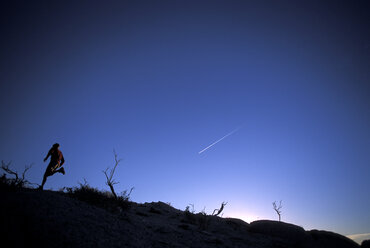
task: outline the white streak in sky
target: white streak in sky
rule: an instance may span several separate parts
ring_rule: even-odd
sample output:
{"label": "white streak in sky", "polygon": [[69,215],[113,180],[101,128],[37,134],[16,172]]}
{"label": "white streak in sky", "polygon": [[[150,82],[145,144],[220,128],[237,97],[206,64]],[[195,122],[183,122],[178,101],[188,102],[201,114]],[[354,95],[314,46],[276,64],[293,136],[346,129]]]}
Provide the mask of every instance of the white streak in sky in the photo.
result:
{"label": "white streak in sky", "polygon": [[207,150],[224,139],[238,131],[241,128],[239,127],[237,128],[231,132],[227,134],[221,138],[205,148],[199,152],[197,153],[200,154]]}

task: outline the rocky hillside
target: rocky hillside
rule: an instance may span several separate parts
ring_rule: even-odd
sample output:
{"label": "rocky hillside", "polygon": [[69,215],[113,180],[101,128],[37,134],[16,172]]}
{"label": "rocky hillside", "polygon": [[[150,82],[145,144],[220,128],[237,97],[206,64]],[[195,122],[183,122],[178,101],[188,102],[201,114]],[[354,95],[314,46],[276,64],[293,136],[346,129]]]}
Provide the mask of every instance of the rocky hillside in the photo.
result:
{"label": "rocky hillside", "polygon": [[194,214],[187,211],[180,211],[162,202],[139,204],[127,201],[124,205],[113,205],[109,207],[84,201],[67,192],[41,191],[30,189],[2,190],[0,191],[1,203],[0,209],[1,229],[1,242],[9,247],[59,247],[63,248],[84,247],[130,247],[134,248],[167,247],[189,247],[193,248],[220,247],[227,247],[282,248],[286,247],[303,248],[309,247],[326,248],[359,248],[358,244],[343,236],[330,232],[314,230],[306,231],[301,227],[286,223],[266,220],[253,222],[249,224],[239,219],[223,218],[201,214]]}

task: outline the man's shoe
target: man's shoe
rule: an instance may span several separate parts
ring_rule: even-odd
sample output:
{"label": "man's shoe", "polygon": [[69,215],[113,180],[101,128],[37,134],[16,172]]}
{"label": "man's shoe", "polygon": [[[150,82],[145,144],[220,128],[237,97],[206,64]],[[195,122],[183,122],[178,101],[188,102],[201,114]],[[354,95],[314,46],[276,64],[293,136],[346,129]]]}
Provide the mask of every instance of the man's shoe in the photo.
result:
{"label": "man's shoe", "polygon": [[65,175],[65,171],[63,167],[60,169],[60,172],[64,175]]}

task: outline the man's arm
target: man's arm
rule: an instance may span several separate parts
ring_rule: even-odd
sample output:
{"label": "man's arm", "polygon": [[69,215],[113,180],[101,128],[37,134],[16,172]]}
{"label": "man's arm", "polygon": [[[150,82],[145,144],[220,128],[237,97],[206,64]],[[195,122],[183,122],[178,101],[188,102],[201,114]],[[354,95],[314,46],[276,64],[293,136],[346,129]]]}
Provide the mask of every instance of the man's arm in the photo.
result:
{"label": "man's arm", "polygon": [[50,149],[47,155],[44,159],[44,163],[46,161],[51,154],[51,150]]}

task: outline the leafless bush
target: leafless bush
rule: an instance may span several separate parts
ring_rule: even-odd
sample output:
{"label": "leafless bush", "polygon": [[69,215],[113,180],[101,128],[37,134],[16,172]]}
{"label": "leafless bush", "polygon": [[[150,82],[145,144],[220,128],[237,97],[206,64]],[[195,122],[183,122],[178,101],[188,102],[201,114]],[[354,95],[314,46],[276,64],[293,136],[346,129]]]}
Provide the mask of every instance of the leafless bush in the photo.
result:
{"label": "leafless bush", "polygon": [[[18,173],[18,172],[11,169],[10,166],[11,162],[6,163],[3,161],[1,161],[1,167],[0,167],[5,173],[9,175],[14,176],[14,178],[8,179],[7,179],[10,185],[10,186],[14,186],[20,188],[30,185],[32,185],[35,183],[32,183],[25,179],[25,176],[27,172],[32,166],[32,164],[28,166],[25,166],[25,168],[20,177]],[[4,173],[4,177],[5,179],[5,175]]]}
{"label": "leafless bush", "polygon": [[131,191],[125,190],[122,192],[120,197],[124,200],[129,201],[130,199],[131,194],[132,192],[135,188],[133,187],[129,190]]}
{"label": "leafless bush", "polygon": [[227,204],[227,202],[222,202],[221,205],[220,209],[215,209],[212,214],[213,216],[217,216],[220,215],[224,208]]}
{"label": "leafless bush", "polygon": [[120,162],[122,160],[117,158],[118,157],[115,151],[116,150],[113,150],[114,154],[115,163],[112,169],[108,169],[110,168],[109,167],[104,171],[103,172],[106,178],[106,185],[108,185],[115,199],[121,199],[119,200],[129,201],[131,194],[134,189],[134,187],[133,187],[129,190],[125,190],[122,192],[121,193],[118,197],[115,191],[114,186],[120,182],[116,182],[113,178],[115,171],[115,170]]}
{"label": "leafless bush", "polygon": [[[186,213],[190,213],[194,214],[195,212],[194,208],[194,204],[190,204],[187,206],[186,207],[185,211]],[[190,205],[192,207],[191,212],[190,209]]]}
{"label": "leafless bush", "polygon": [[114,152],[115,164],[112,170],[111,168],[108,174],[109,167],[104,171],[102,172],[105,174],[106,178],[106,185],[108,185],[109,186],[112,193],[115,198],[117,199],[117,194],[115,193],[114,186],[115,184],[119,184],[113,178],[114,173],[116,168],[121,160],[122,159],[117,159],[117,155],[115,151],[112,152]]}
{"label": "leafless bush", "polygon": [[273,202],[272,205],[273,203],[273,208],[276,212],[278,214],[279,220],[280,222],[281,220],[281,214],[282,202],[280,199],[279,206],[277,206],[276,201]]}
{"label": "leafless bush", "polygon": [[[189,204],[186,208],[184,212],[185,216],[185,218],[182,222],[187,223],[193,224],[198,226],[200,230],[207,230],[209,226],[210,222],[212,218],[210,215],[207,215],[205,206],[201,212],[195,214],[194,204]],[[221,205],[220,209],[215,209],[212,214],[212,216],[217,216],[221,214],[227,204],[227,202],[222,202]]]}
{"label": "leafless bush", "polygon": [[79,183],[79,187],[70,188],[66,188],[67,194],[69,196],[88,203],[89,204],[97,206],[108,210],[115,213],[120,212],[130,207],[131,203],[129,202],[127,197],[125,198],[121,196],[117,197],[118,198],[114,197],[112,193],[108,191],[101,191],[98,189],[90,186],[84,178],[84,183]]}

